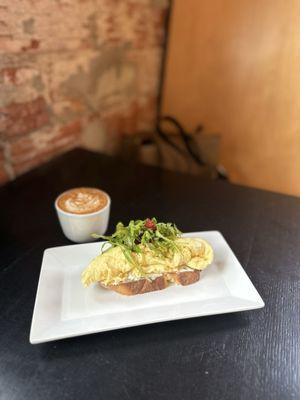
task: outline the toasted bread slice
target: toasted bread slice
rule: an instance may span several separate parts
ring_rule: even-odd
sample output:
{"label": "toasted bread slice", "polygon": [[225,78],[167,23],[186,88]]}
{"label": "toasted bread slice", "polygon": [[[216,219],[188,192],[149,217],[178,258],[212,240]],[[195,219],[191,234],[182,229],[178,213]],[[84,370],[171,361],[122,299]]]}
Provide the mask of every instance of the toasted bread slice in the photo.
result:
{"label": "toasted bread slice", "polygon": [[121,294],[129,296],[160,290],[167,288],[171,283],[179,284],[184,286],[192,284],[196,282],[200,279],[200,270],[192,270],[190,271],[181,271],[173,273],[167,273],[160,276],[152,280],[146,279],[141,279],[137,281],[126,282],[113,285],[105,286],[100,283],[103,287],[116,291]]}
{"label": "toasted bread slice", "polygon": [[196,282],[200,279],[200,270],[193,270],[189,271],[182,271],[175,273],[169,273],[168,276],[169,281],[174,282],[174,283],[179,285],[186,286],[192,284]]}

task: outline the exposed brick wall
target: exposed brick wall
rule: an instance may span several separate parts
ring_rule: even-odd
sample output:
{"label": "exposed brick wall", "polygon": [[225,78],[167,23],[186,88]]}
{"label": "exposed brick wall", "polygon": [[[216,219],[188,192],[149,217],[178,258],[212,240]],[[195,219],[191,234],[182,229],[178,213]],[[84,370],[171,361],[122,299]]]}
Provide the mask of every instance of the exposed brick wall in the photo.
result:
{"label": "exposed brick wall", "polygon": [[79,145],[89,145],[109,151],[113,147],[111,143],[123,135],[153,129],[163,42],[163,23],[167,8],[167,0],[19,0],[18,6],[12,7],[11,0],[2,0],[0,7],[0,183],[7,181],[60,153]]}

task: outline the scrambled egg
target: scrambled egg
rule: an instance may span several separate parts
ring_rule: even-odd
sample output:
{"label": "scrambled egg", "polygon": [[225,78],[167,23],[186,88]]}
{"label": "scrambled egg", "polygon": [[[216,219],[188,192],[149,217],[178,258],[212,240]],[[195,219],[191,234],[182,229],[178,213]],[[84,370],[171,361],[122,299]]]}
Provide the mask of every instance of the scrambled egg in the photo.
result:
{"label": "scrambled egg", "polygon": [[151,278],[155,277],[167,272],[175,272],[188,268],[199,270],[205,269],[213,260],[213,251],[210,245],[205,241],[199,238],[178,238],[175,242],[179,250],[172,253],[162,258],[153,253],[153,251],[146,246],[140,245],[142,253],[133,253],[134,264],[128,261],[120,247],[113,247],[96,257],[83,272],[81,279],[84,286],[88,287],[91,283],[99,281],[106,285],[113,285],[121,282],[138,280],[146,277]]}

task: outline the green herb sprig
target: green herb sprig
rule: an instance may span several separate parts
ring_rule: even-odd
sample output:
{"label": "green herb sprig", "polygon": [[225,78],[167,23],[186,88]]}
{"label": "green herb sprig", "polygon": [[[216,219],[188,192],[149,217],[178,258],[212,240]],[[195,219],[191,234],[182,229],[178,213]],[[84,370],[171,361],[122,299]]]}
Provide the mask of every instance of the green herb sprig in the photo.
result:
{"label": "green herb sprig", "polygon": [[178,250],[175,239],[181,235],[181,233],[174,223],[169,223],[157,222],[156,218],[148,219],[144,220],[131,220],[127,226],[120,222],[116,225],[116,231],[111,236],[93,235],[94,237],[98,237],[104,239],[114,247],[121,247],[125,257],[130,263],[134,263],[133,253],[138,254],[142,252],[140,245],[144,245],[149,247],[153,251],[155,255],[163,257],[171,252]]}

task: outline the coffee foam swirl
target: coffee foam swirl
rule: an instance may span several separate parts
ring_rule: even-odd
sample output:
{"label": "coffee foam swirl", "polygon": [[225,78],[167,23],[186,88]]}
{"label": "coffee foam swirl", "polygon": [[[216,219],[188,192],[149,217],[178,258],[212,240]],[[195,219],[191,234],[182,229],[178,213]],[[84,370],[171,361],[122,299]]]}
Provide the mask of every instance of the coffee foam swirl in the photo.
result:
{"label": "coffee foam swirl", "polygon": [[108,203],[108,199],[106,194],[100,190],[92,188],[78,188],[70,190],[64,193],[58,198],[57,203],[58,207],[67,212],[72,213],[79,214],[83,214],[95,212],[105,207]]}

